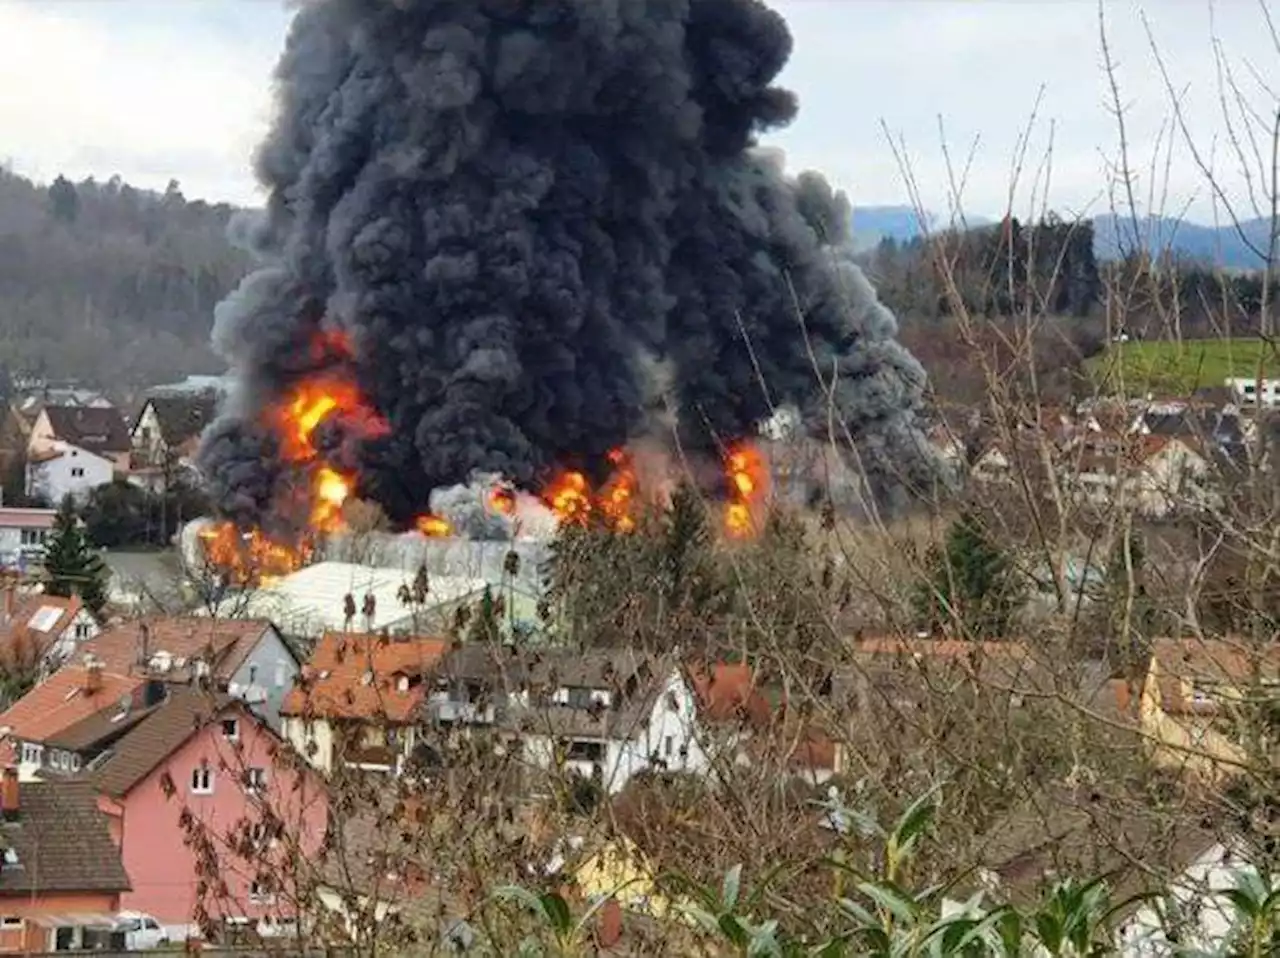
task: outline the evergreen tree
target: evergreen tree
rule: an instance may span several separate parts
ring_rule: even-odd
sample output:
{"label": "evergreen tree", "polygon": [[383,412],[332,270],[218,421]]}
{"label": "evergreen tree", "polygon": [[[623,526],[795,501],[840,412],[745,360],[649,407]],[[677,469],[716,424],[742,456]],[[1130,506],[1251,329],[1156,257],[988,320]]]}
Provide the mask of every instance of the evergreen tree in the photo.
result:
{"label": "evergreen tree", "polygon": [[1022,602],[1022,589],[1016,572],[1005,553],[985,535],[980,525],[973,516],[963,515],[952,524],[942,549],[930,548],[928,560],[929,576],[918,586],[915,598],[916,612],[931,630],[949,632],[958,630],[963,638],[982,640],[1006,637],[1011,629],[1014,617]]}
{"label": "evergreen tree", "polygon": [[63,176],[59,175],[48,188],[48,199],[51,213],[55,218],[67,223],[72,223],[78,218],[79,210],[79,195],[75,186]]}
{"label": "evergreen tree", "polygon": [[661,526],[661,540],[656,553],[656,579],[665,605],[671,610],[687,608],[695,610],[705,609],[718,591],[712,552],[713,537],[705,504],[694,487],[683,481],[674,491]]}
{"label": "evergreen tree", "polygon": [[47,578],[45,587],[48,594],[66,597],[76,595],[95,617],[100,616],[107,603],[107,582],[109,574],[102,556],[93,549],[76,512],[73,499],[68,495],[60,505],[51,534],[45,544],[44,566]]}
{"label": "evergreen tree", "polygon": [[489,586],[486,586],[479,604],[469,621],[466,641],[472,643],[499,643],[502,639],[502,598],[495,599]]}

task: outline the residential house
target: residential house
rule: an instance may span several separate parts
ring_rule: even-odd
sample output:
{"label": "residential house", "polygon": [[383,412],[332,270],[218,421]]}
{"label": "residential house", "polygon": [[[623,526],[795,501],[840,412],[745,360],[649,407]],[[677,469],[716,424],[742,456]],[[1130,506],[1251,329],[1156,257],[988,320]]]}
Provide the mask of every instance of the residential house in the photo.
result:
{"label": "residential house", "polygon": [[0,475],[7,484],[13,471],[24,463],[29,439],[31,422],[22,415],[13,403],[4,403],[0,415]]}
{"label": "residential house", "polygon": [[20,782],[17,768],[8,764],[0,775],[0,907],[0,953],[32,953],[104,948],[112,944],[110,932],[123,897],[131,887],[119,850],[110,833],[106,817],[98,810],[94,788],[87,782]]}
{"label": "residential house", "polygon": [[131,429],[131,481],[155,491],[162,491],[176,476],[190,468],[201,434],[217,415],[218,395],[208,392],[151,396],[146,400]]}
{"label": "residential house", "polygon": [[1243,639],[1158,639],[1153,644],[1140,699],[1141,722],[1156,764],[1195,777],[1212,780],[1236,774],[1250,758],[1244,743],[1251,742],[1265,753],[1274,753],[1276,746],[1268,717],[1280,701],[1280,646],[1256,646]]}
{"label": "residential house", "polygon": [[0,568],[23,571],[30,565],[37,565],[43,561],[45,541],[53,527],[57,510],[49,509],[0,507]]}
{"label": "residential house", "polygon": [[38,415],[32,427],[27,450],[27,493],[57,503],[68,494],[81,499],[92,490],[128,472],[131,446],[127,427],[119,410],[113,407],[45,406]]}
{"label": "residential house", "polygon": [[282,705],[283,735],[316,768],[327,774],[344,764],[367,770],[400,773],[415,744],[415,730],[428,685],[428,677],[450,647],[447,640],[413,636],[392,636],[363,633],[325,632]]}
{"label": "residential house", "polygon": [[90,661],[85,667],[63,667],[31,690],[0,715],[0,736],[11,743],[17,754],[19,770],[24,780],[36,779],[52,761],[53,756],[46,754],[44,743],[50,738],[94,714],[127,700],[134,701],[145,692],[146,680],[141,677],[116,675],[105,672],[98,663]]}
{"label": "residential house", "polygon": [[[482,596],[487,582],[483,579],[432,575],[428,599],[418,607],[403,600],[404,590],[412,586],[414,572],[395,568],[380,568],[345,562],[325,561],[303,567],[249,593],[232,595],[227,601],[236,603],[239,614],[272,620],[288,636],[318,638],[327,631],[382,633],[413,635],[445,632],[460,606],[472,604]],[[219,615],[220,609],[215,602],[212,608],[200,609],[200,614]]]}
{"label": "residential house", "polygon": [[1082,500],[1101,507],[1124,503],[1146,516],[1160,519],[1176,512],[1203,508],[1218,500],[1210,485],[1211,461],[1197,441],[1190,438],[1172,438],[1162,435],[1107,436],[1089,440],[1064,468],[1064,485]]}
{"label": "residential house", "polygon": [[174,684],[191,684],[200,679],[246,704],[276,731],[282,730],[280,708],[294,686],[301,667],[295,653],[271,622],[261,619],[215,619],[198,616],[154,616],[133,620],[110,628],[81,647],[83,652],[92,655],[105,671],[112,674],[157,679]]}
{"label": "residential house", "polygon": [[1088,785],[1051,784],[1028,796],[976,842],[970,858],[976,863],[975,880],[965,882],[944,905],[944,912],[956,911],[965,893],[979,891],[998,901],[1024,906],[1038,902],[1053,885],[1067,878],[1106,876],[1112,901],[1121,909],[1113,918],[1117,931],[1117,953],[1125,958],[1163,958],[1175,952],[1174,940],[1180,948],[1216,953],[1226,944],[1234,911],[1221,893],[1233,887],[1254,857],[1231,825],[1189,793],[1175,801],[1160,791],[1168,786],[1143,775],[1143,780],[1111,780]]}
{"label": "residential house", "polygon": [[838,724],[826,721],[832,716],[812,712],[813,698],[803,706],[789,710],[784,688],[747,663],[722,663],[692,663],[687,670],[697,703],[703,750],[708,755],[728,755],[735,762],[786,773],[817,785],[830,779],[843,765],[843,745],[831,734]]}
{"label": "residential house", "polygon": [[703,772],[709,763],[701,745],[695,695],[676,657],[652,656],[624,649],[596,650],[559,649],[545,652],[530,664],[528,703],[509,711],[502,725],[520,737],[523,756],[541,769],[570,772],[596,783],[611,795],[621,791],[635,775],[645,770]]}
{"label": "residential house", "polygon": [[78,647],[98,634],[101,626],[77,597],[52,596],[41,593],[19,593],[14,586],[3,589],[3,604],[0,608],[0,662],[20,673],[33,672],[41,676],[49,674],[70,659]]}
{"label": "residential house", "polygon": [[1260,384],[1256,377],[1235,377],[1225,380],[1225,384],[1231,391],[1240,405],[1247,407],[1280,408],[1280,382],[1276,379],[1264,379]]}
{"label": "residential house", "polygon": [[[192,934],[198,905],[231,926],[255,922],[278,922],[296,915],[300,894],[287,883],[289,855],[314,856],[327,828],[327,798],[322,782],[304,766],[279,761],[283,742],[240,701],[196,688],[155,683],[166,691],[162,701],[145,706],[145,713],[121,736],[110,730],[113,724],[129,721],[129,710],[120,707],[101,711],[91,719],[105,734],[78,752],[80,766],[99,794],[99,806],[106,813],[133,887],[121,899],[122,907],[155,916],[174,941]],[[208,839],[216,853],[216,891],[201,901],[200,890],[210,876],[204,873],[191,837]],[[81,733],[82,743],[94,736]]]}

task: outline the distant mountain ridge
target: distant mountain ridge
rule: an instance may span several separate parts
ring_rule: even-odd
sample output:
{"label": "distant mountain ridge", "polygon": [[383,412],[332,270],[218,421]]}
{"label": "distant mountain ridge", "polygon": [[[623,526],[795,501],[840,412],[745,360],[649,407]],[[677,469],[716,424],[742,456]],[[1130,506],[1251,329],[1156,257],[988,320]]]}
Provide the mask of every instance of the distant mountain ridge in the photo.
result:
{"label": "distant mountain ridge", "polygon": [[[1239,230],[1232,226],[1212,227],[1166,217],[1150,216],[1137,222],[1138,232],[1152,256],[1170,248],[1183,256],[1220,264],[1226,268],[1247,270],[1263,268],[1264,258],[1257,251],[1265,252],[1269,241],[1270,221],[1260,218],[1243,222]],[[872,248],[885,238],[890,237],[899,242],[907,242],[920,236],[920,221],[914,208],[905,205],[853,207],[852,234],[854,246],[860,251]],[[1094,216],[1095,252],[1100,259],[1117,259],[1121,249],[1131,249],[1138,245],[1134,239],[1134,224],[1130,218],[1108,213]],[[989,225],[996,221],[986,217],[969,217],[967,222],[970,229]],[[934,213],[926,213],[925,217],[930,230],[938,229],[944,225]]]}

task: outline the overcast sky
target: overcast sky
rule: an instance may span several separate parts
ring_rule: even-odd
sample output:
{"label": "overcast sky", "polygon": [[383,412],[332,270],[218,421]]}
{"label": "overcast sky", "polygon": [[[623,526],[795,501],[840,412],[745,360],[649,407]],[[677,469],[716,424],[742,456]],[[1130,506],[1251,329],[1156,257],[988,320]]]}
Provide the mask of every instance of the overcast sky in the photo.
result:
{"label": "overcast sky", "polygon": [[[975,136],[981,137],[964,192],[966,212],[996,216],[1006,208],[1012,158],[1041,86],[1045,89],[1017,210],[1026,211],[1032,179],[1054,126],[1051,204],[1069,213],[1106,210],[1106,163],[1118,150],[1116,127],[1108,112],[1096,2],[1080,0],[771,0],[790,22],[796,48],[783,80],[801,97],[800,119],[771,140],[786,151],[791,168],[820,168],[860,206],[906,203],[907,192],[882,125],[905,139],[925,207],[946,213],[949,195],[938,126],[941,117],[956,167],[962,166]],[[290,14],[277,0],[0,0],[0,158],[18,171],[45,181],[62,172],[76,179],[118,173],[132,183],[161,189],[176,177],[187,196],[254,204],[262,199],[249,170],[250,155],[271,117],[270,73],[287,29]],[[1222,146],[1223,125],[1218,117],[1209,5],[1203,0],[1153,0],[1144,6],[1164,58],[1185,94],[1187,115],[1207,156],[1218,138],[1216,162],[1237,196],[1241,181]],[[1114,1],[1105,8],[1126,105],[1130,146],[1145,195],[1158,134],[1172,113],[1135,3]],[[1215,32],[1255,103],[1267,101],[1249,71],[1280,83],[1280,59],[1257,0],[1219,0]],[[1209,192],[1180,140],[1169,173],[1165,209],[1175,213],[1191,202],[1191,218],[1209,222],[1213,215]]]}

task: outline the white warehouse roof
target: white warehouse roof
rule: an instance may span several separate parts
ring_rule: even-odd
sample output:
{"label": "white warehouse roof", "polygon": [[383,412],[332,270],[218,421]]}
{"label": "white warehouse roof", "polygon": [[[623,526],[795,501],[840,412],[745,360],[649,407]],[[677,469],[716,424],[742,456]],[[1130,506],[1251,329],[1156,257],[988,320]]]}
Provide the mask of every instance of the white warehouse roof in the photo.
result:
{"label": "white warehouse roof", "polygon": [[[229,607],[218,611],[245,617],[270,619],[284,633],[302,636],[318,636],[327,630],[346,629],[345,598],[349,593],[355,601],[356,615],[349,627],[354,631],[404,631],[412,628],[413,609],[403,603],[398,596],[402,586],[412,586],[413,573],[393,568],[372,567],[351,563],[327,561],[305,567],[251,593],[229,596],[224,603]],[[431,576],[425,611],[482,593],[486,585],[485,579],[460,577]],[[362,611],[366,594],[373,594],[376,612],[371,622],[366,620]]]}

